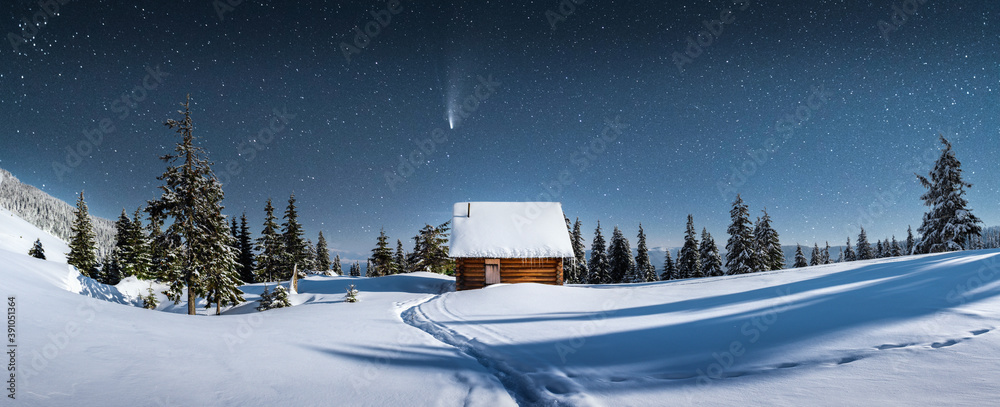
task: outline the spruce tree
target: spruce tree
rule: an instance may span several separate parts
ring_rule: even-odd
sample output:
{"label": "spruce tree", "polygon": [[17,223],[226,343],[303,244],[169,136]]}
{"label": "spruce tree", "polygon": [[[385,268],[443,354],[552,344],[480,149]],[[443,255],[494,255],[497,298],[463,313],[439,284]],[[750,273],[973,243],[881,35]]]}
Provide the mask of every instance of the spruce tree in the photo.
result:
{"label": "spruce tree", "polygon": [[140,279],[145,280],[151,280],[155,278],[155,274],[152,271],[152,249],[150,240],[144,230],[141,217],[142,209],[137,207],[132,216],[130,232],[128,238],[128,244],[123,254],[122,271],[124,276],[135,276]]}
{"label": "spruce tree", "polygon": [[738,194],[731,211],[731,218],[732,222],[727,231],[730,236],[726,246],[727,251],[726,262],[727,274],[731,275],[746,274],[756,271],[756,267],[753,250],[753,237],[748,208]]}
{"label": "spruce tree", "polygon": [[335,275],[342,276],[343,274],[340,257],[338,253],[335,257],[331,266],[331,272]]}
{"label": "spruce tree", "polygon": [[693,222],[693,217],[690,213],[687,218],[685,233],[684,243],[680,251],[677,263],[677,270],[678,278],[682,279],[687,278],[697,278],[704,277],[700,257],[699,247],[695,229]]}
{"label": "spruce tree", "polygon": [[328,245],[322,231],[320,231],[316,245],[316,268],[324,273],[329,271],[331,267],[331,261],[330,261]]}
{"label": "spruce tree", "polygon": [[800,268],[808,266],[808,264],[804,255],[801,245],[797,245],[797,250],[796,248],[794,267],[796,268]]}
{"label": "spruce tree", "polygon": [[830,247],[830,246],[827,240],[825,247],[823,251],[823,263],[821,264],[831,264]]}
{"label": "spruce tree", "polygon": [[906,255],[910,255],[914,254],[914,250],[916,246],[916,242],[912,231],[912,227],[908,225],[907,233],[907,237],[905,242],[904,251]]}
{"label": "spruce tree", "polygon": [[278,233],[278,227],[274,213],[274,209],[270,199],[267,199],[265,207],[265,216],[264,227],[261,232],[261,236],[256,240],[256,249],[259,253],[256,260],[256,275],[258,281],[270,282],[279,281],[281,275],[283,244],[281,237]]}
{"label": "spruce tree", "polygon": [[874,255],[872,247],[868,241],[866,232],[863,226],[859,234],[856,248],[857,260],[868,260],[874,258]]}
{"label": "spruce tree", "polygon": [[609,273],[610,283],[616,284],[628,282],[627,279],[635,266],[634,259],[631,253],[630,244],[619,228],[615,226],[608,253]]}
{"label": "spruce tree", "polygon": [[582,236],[582,224],[578,217],[573,226],[572,236],[571,240],[574,251],[575,277],[571,283],[580,284],[587,283],[589,279],[589,268],[587,263],[585,242]]}
{"label": "spruce tree", "polygon": [[[567,257],[562,259],[562,263],[563,283],[566,284],[574,283],[577,279],[576,272],[577,274],[576,266],[574,261],[575,257],[575,251],[573,257]],[[564,213],[564,219],[567,229],[567,233],[572,246],[573,242],[572,225],[568,217]]]}
{"label": "spruce tree", "polygon": [[371,265],[366,274],[369,277],[375,277],[384,276],[392,274],[393,254],[392,250],[388,245],[388,237],[385,233],[384,228],[380,230],[379,238],[378,236],[376,246],[372,251],[372,255],[370,259]]}
{"label": "spruce tree", "polygon": [[350,270],[350,276],[355,277],[360,277],[361,275],[361,270],[359,262],[356,261],[351,267]]}
{"label": "spruce tree", "polygon": [[810,266],[814,266],[822,264],[822,253],[818,247],[818,243],[814,243],[814,247],[811,253],[809,264]]}
{"label": "spruce tree", "polygon": [[902,255],[903,248],[902,250],[902,248],[897,240],[894,235],[893,235],[890,246],[890,256],[894,257],[898,257]]}
{"label": "spruce tree", "polygon": [[590,273],[589,274],[588,284],[607,284],[611,282],[610,275],[610,267],[605,246],[605,241],[601,232],[600,222],[598,220],[591,248],[591,256],[588,265]]}
{"label": "spruce tree", "polygon": [[415,244],[414,248],[407,258],[407,262],[413,271],[423,271],[443,274],[447,274],[453,271],[454,267],[454,261],[448,257],[448,248],[447,244],[450,227],[450,220],[436,227],[426,224],[418,233],[414,238]]}
{"label": "spruce tree", "polygon": [[157,219],[170,218],[174,221],[162,233],[178,242],[177,246],[171,248],[177,260],[176,266],[171,268],[164,279],[169,285],[168,296],[177,303],[186,288],[189,314],[194,316],[197,296],[204,295],[209,305],[216,302],[217,314],[221,306],[243,302],[242,293],[239,289],[239,277],[236,270],[236,256],[232,249],[232,238],[225,218],[222,214],[224,193],[207,160],[203,149],[194,145],[193,123],[190,117],[190,96],[184,105],[182,120],[167,120],[166,125],[182,136],[182,141],[177,143],[173,154],[166,155],[161,158],[169,167],[158,179],[166,184],[159,187],[163,192],[160,198],[149,202],[148,212]]}
{"label": "spruce tree", "polygon": [[46,258],[44,253],[44,249],[40,239],[36,239],[32,247],[29,251],[28,254],[33,257],[38,259],[45,260]]}
{"label": "spruce tree", "polygon": [[668,248],[665,252],[665,258],[663,271],[660,275],[660,280],[664,281],[677,279],[677,273],[675,265],[672,259],[670,250]]}
{"label": "spruce tree", "polygon": [[756,252],[759,257],[757,264],[759,270],[767,271],[772,270],[782,270],[785,266],[785,259],[783,250],[781,247],[777,231],[771,225],[771,219],[765,208],[762,218],[759,218],[754,234]]}
{"label": "spruce tree", "polygon": [[848,237],[846,246],[843,257],[845,261],[849,262],[858,260],[857,256],[851,244],[850,238]]}
{"label": "spruce tree", "polygon": [[408,272],[407,257],[403,247],[401,240],[397,239],[397,244],[395,253],[393,259],[393,264],[394,274],[403,273]]}
{"label": "spruce tree", "polygon": [[886,247],[883,243],[881,239],[879,240],[878,240],[875,247],[873,251],[875,253],[874,258],[881,258],[886,257]]}
{"label": "spruce tree", "polygon": [[76,267],[82,275],[89,277],[97,277],[98,270],[97,268],[98,262],[96,252],[96,248],[95,237],[87,206],[84,200],[84,193],[81,192],[77,202],[75,214],[75,219],[71,228],[72,233],[69,244],[70,251],[67,256],[67,263],[72,266]]}
{"label": "spruce tree", "polygon": [[944,147],[941,154],[930,174],[930,179],[917,174],[918,181],[929,190],[920,197],[930,209],[924,214],[922,223],[918,230],[922,237],[915,243],[915,253],[933,253],[962,250],[968,247],[966,243],[982,233],[981,220],[973,214],[964,195],[966,188],[971,188],[973,184],[963,181],[961,163],[956,157],[950,142],[941,135],[940,140]]}
{"label": "spruce tree", "polygon": [[296,200],[294,193],[291,194],[284,214],[282,228],[281,237],[283,252],[280,274],[283,279],[291,277],[292,270],[297,268],[300,272],[300,277],[302,277],[301,273],[308,265],[305,260],[309,258],[306,242],[303,236],[304,235],[301,224],[297,221],[297,208],[295,205]]}
{"label": "spruce tree", "polygon": [[702,237],[699,249],[701,265],[704,275],[709,277],[714,276],[720,276],[724,275],[721,257],[717,246],[713,238],[706,228],[703,228]]}
{"label": "spruce tree", "polygon": [[238,260],[240,277],[243,282],[248,284],[256,282],[255,274],[256,266],[254,250],[254,246],[245,212],[240,216],[240,223],[238,233],[237,245],[239,256]]}
{"label": "spruce tree", "polygon": [[129,260],[124,258],[131,244],[133,223],[123,208],[119,218],[115,223],[116,234],[115,239],[115,245],[110,255],[102,268],[101,275],[98,281],[104,284],[111,285],[117,285],[125,275],[123,272],[123,263],[127,263]]}
{"label": "spruce tree", "polygon": [[635,282],[650,282],[657,281],[658,277],[656,273],[655,268],[651,263],[649,258],[645,233],[640,222],[639,231],[637,238],[637,252],[635,262]]}

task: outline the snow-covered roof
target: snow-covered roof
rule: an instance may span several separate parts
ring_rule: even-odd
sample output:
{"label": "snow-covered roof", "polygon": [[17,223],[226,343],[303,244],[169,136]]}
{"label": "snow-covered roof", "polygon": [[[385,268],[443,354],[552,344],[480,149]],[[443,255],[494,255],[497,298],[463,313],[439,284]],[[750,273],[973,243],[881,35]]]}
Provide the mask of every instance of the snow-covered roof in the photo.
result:
{"label": "snow-covered roof", "polygon": [[561,205],[557,202],[462,202],[454,204],[450,252],[451,257],[526,258],[561,258],[574,256]]}

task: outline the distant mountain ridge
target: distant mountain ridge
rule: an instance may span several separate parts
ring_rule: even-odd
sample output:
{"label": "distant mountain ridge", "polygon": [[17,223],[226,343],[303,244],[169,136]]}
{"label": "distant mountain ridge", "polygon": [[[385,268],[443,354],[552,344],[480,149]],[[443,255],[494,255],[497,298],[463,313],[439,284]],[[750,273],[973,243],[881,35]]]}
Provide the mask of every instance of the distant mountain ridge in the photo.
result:
{"label": "distant mountain ridge", "polygon": [[[7,209],[17,216],[35,226],[65,241],[70,240],[72,224],[74,218],[75,206],[60,200],[33,186],[23,183],[8,171],[0,168],[0,208]],[[116,231],[114,221],[91,215],[98,251],[98,255],[101,259],[113,248]]]}

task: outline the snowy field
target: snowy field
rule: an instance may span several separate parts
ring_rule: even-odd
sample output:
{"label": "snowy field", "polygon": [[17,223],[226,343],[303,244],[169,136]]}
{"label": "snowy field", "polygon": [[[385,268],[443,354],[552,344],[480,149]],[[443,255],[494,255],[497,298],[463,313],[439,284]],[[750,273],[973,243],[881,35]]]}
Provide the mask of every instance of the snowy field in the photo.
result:
{"label": "snowy field", "polygon": [[[136,298],[149,284],[129,278],[115,287],[100,285],[70,269],[64,262],[65,244],[0,210],[0,295],[16,297],[17,401],[6,405],[41,406],[306,405],[449,406],[545,405],[616,406],[679,405],[992,405],[1000,391],[1000,259],[1000,251],[966,252],[830,265],[744,276],[616,286],[580,286],[500,285],[477,291],[453,292],[452,278],[424,273],[375,278],[310,277],[300,282],[299,294],[292,296],[293,307],[258,313],[253,309],[263,284],[245,285],[248,303],[226,310],[223,316],[182,316],[184,305],[162,304],[158,312],[137,308]],[[25,255],[36,237],[41,237],[51,261],[41,261]],[[348,284],[357,284],[361,301],[352,305],[342,301]]]}

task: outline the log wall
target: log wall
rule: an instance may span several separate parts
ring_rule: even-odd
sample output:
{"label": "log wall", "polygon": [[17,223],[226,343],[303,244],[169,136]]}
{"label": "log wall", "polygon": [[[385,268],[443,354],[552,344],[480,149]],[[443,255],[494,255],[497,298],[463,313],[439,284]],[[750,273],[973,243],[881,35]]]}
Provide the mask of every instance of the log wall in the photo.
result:
{"label": "log wall", "polygon": [[[499,259],[500,263],[500,275],[501,283],[536,283],[556,285],[563,285],[563,260],[559,258],[540,258],[532,259],[510,258]],[[463,290],[483,288],[485,284],[485,258],[456,258],[456,290]]]}

